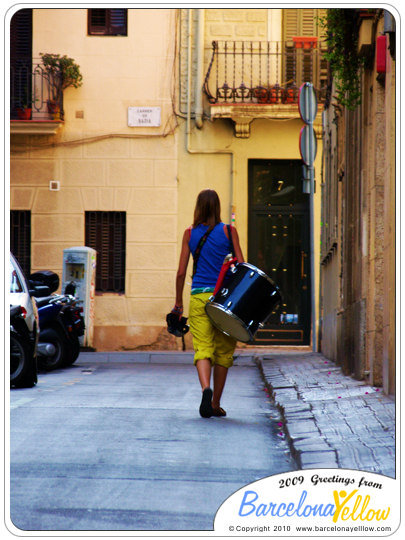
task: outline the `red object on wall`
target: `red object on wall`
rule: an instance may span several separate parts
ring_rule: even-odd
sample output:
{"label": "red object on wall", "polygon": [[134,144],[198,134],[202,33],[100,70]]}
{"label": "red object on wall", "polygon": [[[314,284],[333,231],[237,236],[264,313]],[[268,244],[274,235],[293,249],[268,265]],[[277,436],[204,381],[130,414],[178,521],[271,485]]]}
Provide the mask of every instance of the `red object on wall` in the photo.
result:
{"label": "red object on wall", "polygon": [[317,46],[318,37],[314,36],[315,37],[299,36],[297,37],[292,37],[293,41],[296,48],[302,48],[307,49],[316,48]]}
{"label": "red object on wall", "polygon": [[377,37],[376,44],[376,67],[378,73],[386,73],[386,38],[385,34]]}

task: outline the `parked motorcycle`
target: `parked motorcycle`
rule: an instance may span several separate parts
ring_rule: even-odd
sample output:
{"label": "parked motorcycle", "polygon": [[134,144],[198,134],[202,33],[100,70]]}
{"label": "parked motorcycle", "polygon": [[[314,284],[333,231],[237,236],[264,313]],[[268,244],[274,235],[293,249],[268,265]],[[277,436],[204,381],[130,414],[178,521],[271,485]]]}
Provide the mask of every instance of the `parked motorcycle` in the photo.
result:
{"label": "parked motorcycle", "polygon": [[[52,295],[45,298],[37,299],[37,305],[40,331],[38,347],[38,363],[40,367],[48,371],[72,365],[76,360],[80,351],[80,343],[79,339],[84,333],[85,324],[82,314],[83,309],[78,304],[78,300],[70,294]],[[29,279],[48,285],[53,292],[59,287],[59,277],[52,272],[38,272],[31,275]]]}

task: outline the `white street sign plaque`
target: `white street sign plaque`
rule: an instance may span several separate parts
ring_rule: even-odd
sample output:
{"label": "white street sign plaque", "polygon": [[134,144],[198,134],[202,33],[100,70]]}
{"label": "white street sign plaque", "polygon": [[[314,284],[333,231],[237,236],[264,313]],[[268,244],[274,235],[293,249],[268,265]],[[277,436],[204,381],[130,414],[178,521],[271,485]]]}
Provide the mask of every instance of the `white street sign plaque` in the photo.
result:
{"label": "white street sign plaque", "polygon": [[161,107],[128,107],[128,127],[159,127],[161,124]]}

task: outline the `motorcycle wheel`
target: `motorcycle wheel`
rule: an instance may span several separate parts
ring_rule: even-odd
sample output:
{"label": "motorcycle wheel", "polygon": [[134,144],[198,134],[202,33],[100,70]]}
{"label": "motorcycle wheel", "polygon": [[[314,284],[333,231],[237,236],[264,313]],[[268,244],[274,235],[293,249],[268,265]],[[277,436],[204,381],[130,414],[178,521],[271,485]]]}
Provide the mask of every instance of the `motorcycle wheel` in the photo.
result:
{"label": "motorcycle wheel", "polygon": [[69,366],[71,365],[75,362],[79,355],[80,351],[80,343],[78,338],[75,334],[75,336],[71,336],[69,343],[70,347],[69,353],[65,359],[65,366]]}
{"label": "motorcycle wheel", "polygon": [[61,332],[53,328],[47,328],[40,332],[40,342],[51,343],[55,348],[55,354],[51,356],[45,356],[39,355],[38,360],[41,368],[45,369],[46,371],[50,371],[61,368],[65,365],[65,360],[67,356],[67,352],[68,344]]}
{"label": "motorcycle wheel", "polygon": [[30,346],[17,334],[11,331],[10,338],[10,385],[16,387],[25,387],[30,388],[34,386],[37,381],[37,372],[35,359],[30,352]]}

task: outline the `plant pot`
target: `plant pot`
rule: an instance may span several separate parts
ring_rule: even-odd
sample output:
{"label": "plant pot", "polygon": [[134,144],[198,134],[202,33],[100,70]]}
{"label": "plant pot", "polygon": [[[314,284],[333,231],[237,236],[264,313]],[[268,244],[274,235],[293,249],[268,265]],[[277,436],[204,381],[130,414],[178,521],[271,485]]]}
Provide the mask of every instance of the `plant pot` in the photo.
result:
{"label": "plant pot", "polygon": [[254,95],[256,98],[258,103],[262,104],[269,103],[273,104],[279,102],[279,91],[276,86],[269,88],[261,87],[257,87],[254,91]]}
{"label": "plant pot", "polygon": [[32,109],[30,108],[18,108],[17,111],[17,115],[20,120],[30,120],[31,118],[32,113]]}
{"label": "plant pot", "polygon": [[283,93],[283,103],[293,103],[297,101],[297,97],[295,96],[294,89],[290,88],[289,89],[285,89]]}
{"label": "plant pot", "polygon": [[267,102],[267,92],[266,88],[262,87],[258,87],[254,89],[254,96],[257,100],[257,102],[262,104]]}
{"label": "plant pot", "polygon": [[279,92],[279,87],[275,86],[277,87],[273,87],[270,89],[270,93],[269,102],[275,104],[273,103],[277,103],[279,100],[280,93]]}
{"label": "plant pot", "polygon": [[60,119],[60,107],[58,103],[56,101],[52,100],[48,100],[47,102],[47,106],[48,112],[52,117],[55,120]]}

